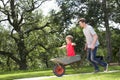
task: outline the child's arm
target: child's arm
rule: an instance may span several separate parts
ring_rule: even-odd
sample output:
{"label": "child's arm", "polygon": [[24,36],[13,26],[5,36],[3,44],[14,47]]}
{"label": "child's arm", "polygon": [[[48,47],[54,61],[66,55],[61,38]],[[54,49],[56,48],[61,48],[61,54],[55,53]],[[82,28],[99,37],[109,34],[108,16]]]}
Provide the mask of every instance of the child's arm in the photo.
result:
{"label": "child's arm", "polygon": [[58,47],[61,49],[66,47],[66,45],[62,45],[64,46]]}
{"label": "child's arm", "polygon": [[72,43],[72,46],[76,46],[76,44],[74,43]]}

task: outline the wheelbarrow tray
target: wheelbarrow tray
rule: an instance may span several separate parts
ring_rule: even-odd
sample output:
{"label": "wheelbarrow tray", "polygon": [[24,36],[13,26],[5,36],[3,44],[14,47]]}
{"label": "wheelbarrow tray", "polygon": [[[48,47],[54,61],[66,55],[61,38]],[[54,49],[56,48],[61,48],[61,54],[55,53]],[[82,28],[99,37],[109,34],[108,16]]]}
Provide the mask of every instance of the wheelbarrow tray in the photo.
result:
{"label": "wheelbarrow tray", "polygon": [[51,59],[51,61],[58,64],[67,65],[80,61],[81,57],[80,59],[80,55],[75,55],[77,56],[69,57],[66,56],[62,58],[57,58]]}

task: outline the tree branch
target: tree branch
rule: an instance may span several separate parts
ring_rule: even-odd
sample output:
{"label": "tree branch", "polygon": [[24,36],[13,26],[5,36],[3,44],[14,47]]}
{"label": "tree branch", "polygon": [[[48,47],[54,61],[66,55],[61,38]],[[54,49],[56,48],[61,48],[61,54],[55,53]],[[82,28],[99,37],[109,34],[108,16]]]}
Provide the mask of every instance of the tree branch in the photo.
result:
{"label": "tree branch", "polygon": [[10,24],[13,25],[13,24],[10,18],[10,14],[8,13],[7,17]]}
{"label": "tree branch", "polygon": [[35,44],[28,52],[29,53],[33,51],[38,45],[39,44]]}
{"label": "tree branch", "polygon": [[36,44],[28,51],[29,53],[33,51],[37,46],[41,46],[42,47],[46,50],[48,49],[43,45],[44,44],[38,43]]}
{"label": "tree branch", "polygon": [[[48,1],[49,0],[44,0],[36,7],[34,8],[36,9],[41,6],[44,2]],[[34,4],[38,2],[36,1],[35,1]]]}
{"label": "tree branch", "polygon": [[7,15],[8,11],[1,7],[0,8],[0,12],[6,15]]}
{"label": "tree branch", "polygon": [[11,37],[15,40],[16,44],[18,41],[18,39],[13,36],[13,31],[16,29],[12,29],[11,33]]}
{"label": "tree branch", "polygon": [[119,0],[116,0],[116,2],[118,5],[119,7],[120,5],[120,4]]}
{"label": "tree branch", "polygon": [[5,6],[11,1],[9,0],[5,3]]}
{"label": "tree branch", "polygon": [[38,1],[33,2],[35,1],[33,0],[32,1],[32,8],[28,10],[26,10],[26,12],[30,12],[36,9],[42,5],[42,3],[46,2],[48,0],[44,0],[36,7],[35,8],[35,3],[38,3]]}
{"label": "tree branch", "polygon": [[8,4],[6,3],[9,3],[10,0],[8,0],[5,4],[4,1],[6,0],[0,0],[2,3],[4,7]]}
{"label": "tree branch", "polygon": [[23,20],[23,13],[22,13],[21,17],[18,23],[19,26],[22,22]]}
{"label": "tree branch", "polygon": [[5,4],[3,0],[0,0],[2,3],[5,8]]}
{"label": "tree branch", "polygon": [[24,34],[28,34],[32,31],[39,30],[41,30],[50,24],[48,21],[44,26],[33,28],[28,30],[24,32]]}
{"label": "tree branch", "polygon": [[42,47],[46,50],[48,49],[43,45],[44,44],[39,43],[37,44]]}
{"label": "tree branch", "polygon": [[[20,26],[27,25],[31,25],[38,22],[37,20],[32,22],[26,23],[26,22],[21,24]],[[23,19],[25,19],[24,17]]]}
{"label": "tree branch", "polygon": [[3,51],[0,51],[0,54],[6,56],[8,56],[15,61],[17,62],[15,63],[19,63],[19,58],[18,60],[15,56],[14,57],[12,53]]}
{"label": "tree branch", "polygon": [[9,0],[5,3],[4,4],[4,0],[1,0],[1,1],[3,5],[3,7],[0,7],[0,12],[1,12],[8,17],[6,18],[8,19],[0,20],[3,21],[8,20],[11,25],[12,23],[10,19],[10,17],[9,10],[6,10],[6,5],[11,1]]}
{"label": "tree branch", "polygon": [[8,20],[9,19],[2,19],[4,20],[0,20],[0,22]]}

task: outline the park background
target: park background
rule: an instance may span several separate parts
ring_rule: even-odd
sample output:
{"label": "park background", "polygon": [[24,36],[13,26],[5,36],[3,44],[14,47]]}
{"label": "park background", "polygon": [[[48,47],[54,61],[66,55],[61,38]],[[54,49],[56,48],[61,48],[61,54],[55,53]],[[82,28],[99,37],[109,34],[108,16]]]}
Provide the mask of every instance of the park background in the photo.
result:
{"label": "park background", "polygon": [[79,18],[83,17],[86,18],[88,24],[92,25],[97,33],[99,37],[100,47],[99,45],[98,54],[99,56],[103,56],[105,61],[109,63],[110,64],[115,64],[115,66],[120,64],[120,4],[119,0],[0,0],[0,73],[1,75],[14,72],[25,71],[37,71],[35,70],[42,71],[47,70],[52,68],[55,65],[49,60],[52,58],[65,56],[66,53],[64,49],[60,50],[58,47],[63,45],[64,43],[65,45],[65,36],[69,34],[74,36],[74,42],[77,44],[75,48],[77,54],[81,55],[83,59],[83,63],[80,65],[85,66],[91,66],[87,60],[86,59],[86,53],[84,49],[85,38],[81,29],[78,23]]}

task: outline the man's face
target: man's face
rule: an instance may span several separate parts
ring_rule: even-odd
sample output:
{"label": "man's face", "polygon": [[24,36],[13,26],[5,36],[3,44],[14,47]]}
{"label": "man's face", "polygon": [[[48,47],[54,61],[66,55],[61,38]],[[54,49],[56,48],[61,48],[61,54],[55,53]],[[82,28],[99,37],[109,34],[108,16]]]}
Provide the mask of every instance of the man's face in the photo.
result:
{"label": "man's face", "polygon": [[79,24],[82,29],[83,27],[84,29],[85,23],[80,21]]}

